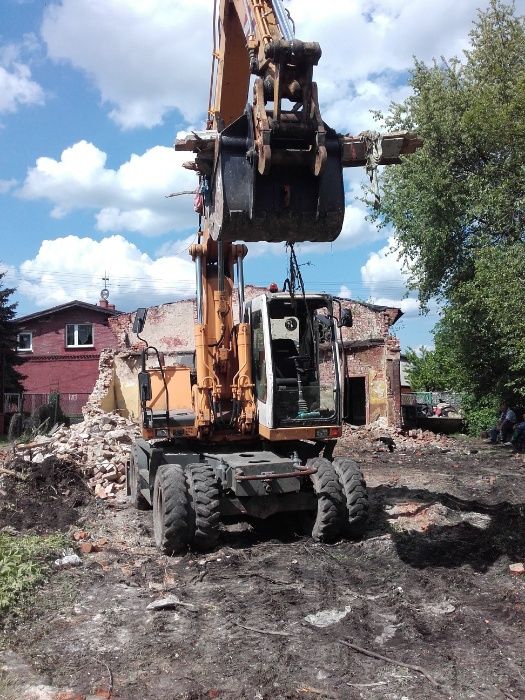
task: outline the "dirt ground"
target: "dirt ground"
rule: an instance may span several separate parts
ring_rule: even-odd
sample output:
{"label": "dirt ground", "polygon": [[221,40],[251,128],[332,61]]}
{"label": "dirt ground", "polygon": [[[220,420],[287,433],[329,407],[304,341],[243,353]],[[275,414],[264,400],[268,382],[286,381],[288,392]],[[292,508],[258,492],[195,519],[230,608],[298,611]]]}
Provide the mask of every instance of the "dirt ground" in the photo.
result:
{"label": "dirt ground", "polygon": [[[525,463],[522,455],[464,440],[444,449],[424,447],[391,453],[371,444],[352,448],[366,475],[372,506],[369,529],[362,541],[322,545],[299,536],[264,537],[245,526],[225,528],[216,551],[206,555],[162,556],[152,545],[151,513],[134,511],[123,498],[112,504],[93,500],[68,472],[42,481],[32,507],[5,489],[0,524],[23,530],[85,530],[94,539],[107,539],[98,552],[84,554],[81,566],[56,572],[35,595],[27,619],[5,620],[4,651],[0,653],[0,697],[49,699],[97,696],[138,700],[219,698],[256,700],[326,698],[376,700],[415,700],[421,698],[525,698],[525,576],[512,576],[508,565],[525,561]],[[147,610],[147,604],[172,594],[177,600],[170,609]],[[63,517],[50,516],[66,500]]]}

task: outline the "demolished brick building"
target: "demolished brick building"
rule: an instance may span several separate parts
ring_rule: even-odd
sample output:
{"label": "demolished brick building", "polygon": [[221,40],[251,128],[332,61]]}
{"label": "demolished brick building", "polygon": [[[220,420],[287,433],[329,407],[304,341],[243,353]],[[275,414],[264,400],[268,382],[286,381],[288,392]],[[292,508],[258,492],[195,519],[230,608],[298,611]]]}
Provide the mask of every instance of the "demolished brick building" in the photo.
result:
{"label": "demolished brick building", "polygon": [[[400,351],[399,342],[390,332],[391,326],[403,315],[399,309],[340,298],[342,306],[352,311],[353,323],[352,328],[343,328],[344,417],[347,422],[358,425],[369,423],[382,418],[390,426],[400,426]],[[145,326],[142,336],[160,352],[164,354],[166,364],[192,364],[194,348],[193,326],[196,318],[195,300],[190,299],[165,304],[149,308]],[[142,343],[132,331],[134,313],[124,313],[108,321],[116,337],[118,351],[115,357],[114,380],[106,398],[106,408],[110,410],[115,408],[127,415],[134,416],[138,415],[137,375],[139,368]],[[247,285],[245,292],[247,300],[262,293],[264,289]]]}

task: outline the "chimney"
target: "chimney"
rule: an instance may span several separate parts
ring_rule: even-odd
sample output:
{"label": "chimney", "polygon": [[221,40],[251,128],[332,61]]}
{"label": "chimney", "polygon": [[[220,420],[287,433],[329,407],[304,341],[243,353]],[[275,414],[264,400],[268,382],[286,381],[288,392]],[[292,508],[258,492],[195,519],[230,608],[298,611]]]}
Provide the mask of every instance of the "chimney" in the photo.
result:
{"label": "chimney", "polygon": [[107,286],[109,279],[106,272],[104,274],[103,280],[105,284],[103,289],[101,291],[101,298],[99,299],[98,306],[105,309],[111,310],[115,310],[115,305],[108,302],[109,294],[109,290]]}
{"label": "chimney", "polygon": [[98,303],[98,306],[102,308],[111,310],[115,310],[115,305],[111,303],[109,303],[107,299],[101,298]]}

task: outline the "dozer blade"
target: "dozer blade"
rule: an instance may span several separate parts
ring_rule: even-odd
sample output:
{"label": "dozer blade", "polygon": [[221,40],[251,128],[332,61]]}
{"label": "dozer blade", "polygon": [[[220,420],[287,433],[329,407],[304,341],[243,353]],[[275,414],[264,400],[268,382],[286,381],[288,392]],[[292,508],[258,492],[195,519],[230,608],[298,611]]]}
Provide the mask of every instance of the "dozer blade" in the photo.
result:
{"label": "dozer blade", "polygon": [[218,137],[218,155],[211,177],[211,190],[207,208],[211,235],[214,240],[230,241],[239,240],[247,242],[261,241],[274,242],[324,242],[336,240],[343,225],[345,207],[340,144],[337,134],[327,127],[326,137],[327,158],[321,174],[316,177],[312,171],[313,152],[298,147],[292,138],[272,138],[271,153],[271,166],[268,174],[262,175],[258,172],[256,151],[254,144],[251,110],[223,130]]}

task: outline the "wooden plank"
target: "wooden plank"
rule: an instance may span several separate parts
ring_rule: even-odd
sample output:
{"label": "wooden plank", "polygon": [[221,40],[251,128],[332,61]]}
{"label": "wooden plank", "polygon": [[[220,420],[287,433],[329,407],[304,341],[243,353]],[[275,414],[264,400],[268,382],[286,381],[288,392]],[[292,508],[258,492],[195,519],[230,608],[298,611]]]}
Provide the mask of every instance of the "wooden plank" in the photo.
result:
{"label": "wooden plank", "polygon": [[176,140],[175,145],[175,151],[189,151],[193,152],[199,150],[204,146],[210,143],[214,143],[218,133],[216,130],[208,130],[204,131],[192,131],[181,138]]}
{"label": "wooden plank", "polygon": [[[414,153],[422,145],[423,141],[416,134],[409,132],[395,132],[382,135],[382,158],[379,164],[384,165],[395,164],[400,162],[400,156]],[[366,146],[360,135],[357,136],[347,135],[340,138],[342,149],[342,163],[343,167],[357,167],[366,165]]]}

